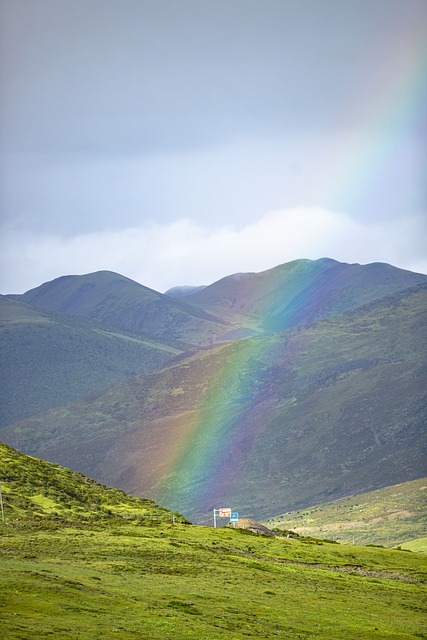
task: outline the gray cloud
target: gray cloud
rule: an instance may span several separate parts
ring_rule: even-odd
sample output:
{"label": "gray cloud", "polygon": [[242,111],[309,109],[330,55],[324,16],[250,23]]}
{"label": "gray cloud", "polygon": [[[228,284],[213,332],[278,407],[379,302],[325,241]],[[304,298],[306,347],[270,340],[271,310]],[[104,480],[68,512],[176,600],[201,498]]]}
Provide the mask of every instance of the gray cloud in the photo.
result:
{"label": "gray cloud", "polygon": [[36,0],[32,2],[3,0],[3,105],[8,120],[4,145],[25,150],[112,153],[204,145],[241,131],[291,131],[296,127],[314,131],[319,128],[350,128],[362,125],[372,89],[384,82],[384,60],[393,60],[399,42],[422,36],[423,1],[377,0],[373,3],[360,1],[267,0],[243,0],[203,2],[194,1],[74,0]]}
{"label": "gray cloud", "polygon": [[[232,222],[240,228],[253,224],[271,210],[315,206],[347,215],[362,223],[419,217],[427,211],[425,194],[426,150],[422,135],[425,98],[421,67],[427,34],[427,6],[423,0],[230,0],[31,0],[0,0],[1,162],[0,202],[3,232],[73,240],[89,233],[111,233],[158,223],[160,229],[184,218],[207,230]],[[15,269],[20,257],[10,255],[9,271]]]}

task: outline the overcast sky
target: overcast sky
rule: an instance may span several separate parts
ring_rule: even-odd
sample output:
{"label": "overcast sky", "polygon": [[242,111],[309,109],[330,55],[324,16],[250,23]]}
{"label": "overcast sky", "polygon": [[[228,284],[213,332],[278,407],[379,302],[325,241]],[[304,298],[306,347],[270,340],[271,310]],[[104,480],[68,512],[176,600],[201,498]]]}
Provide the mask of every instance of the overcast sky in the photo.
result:
{"label": "overcast sky", "polygon": [[61,275],[110,269],[162,292],[173,285],[207,284],[233,272],[263,270],[294,259],[329,257],[348,262],[385,262],[427,274],[426,120],[427,0],[0,0],[1,216],[0,293],[19,293]]}

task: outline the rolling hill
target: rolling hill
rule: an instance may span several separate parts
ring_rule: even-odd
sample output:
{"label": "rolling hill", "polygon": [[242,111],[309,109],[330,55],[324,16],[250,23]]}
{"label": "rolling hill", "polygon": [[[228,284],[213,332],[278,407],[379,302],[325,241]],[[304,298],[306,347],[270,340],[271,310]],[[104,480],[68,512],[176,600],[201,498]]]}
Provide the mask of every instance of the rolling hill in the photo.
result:
{"label": "rolling hill", "polygon": [[60,312],[100,322],[104,325],[119,331],[138,335],[161,342],[180,349],[207,344],[224,337],[235,327],[227,321],[176,299],[164,295],[113,272],[102,271],[80,276],[63,276],[20,295],[8,296],[40,309]]}
{"label": "rolling hill", "polygon": [[427,502],[426,498],[427,486],[427,478],[420,479],[394,485],[362,494],[358,494],[317,506],[280,515],[268,521],[267,525],[275,529],[292,530],[301,535],[359,544],[377,544],[389,547],[398,546],[405,548],[417,548],[427,553],[427,545],[421,546],[421,541],[426,532]]}
{"label": "rolling hill", "polygon": [[409,272],[383,263],[365,265],[341,263],[325,258],[318,260],[297,260],[260,273],[245,273],[228,276],[207,287],[190,287],[191,295],[174,295],[174,291],[186,289],[180,286],[172,289],[172,296],[161,294],[120,275],[106,271],[79,276],[63,276],[20,295],[8,296],[40,309],[60,312],[97,321],[121,331],[145,336],[182,349],[249,337],[267,332],[280,330],[328,318],[412,286],[427,282],[427,275]]}
{"label": "rolling hill", "polygon": [[297,260],[260,273],[244,273],[228,276],[215,283],[181,299],[212,314],[217,315],[235,324],[243,324],[260,332],[281,330],[302,324],[318,321],[358,307],[409,287],[427,282],[427,276],[406,271],[387,264],[377,263],[366,265],[340,263],[334,260],[324,258],[319,260]]}
{"label": "rolling hill", "polygon": [[426,314],[427,286],[420,284],[326,320],[181,355],[163,369],[134,378],[86,400],[75,402],[2,429],[3,440],[13,446],[88,474],[109,485],[120,487],[136,495],[146,495],[196,521],[206,522],[213,507],[225,504],[259,520],[283,512],[425,476],[426,370]]}
{"label": "rolling hill", "polygon": [[30,416],[52,407],[62,405],[100,391],[138,374],[158,368],[181,352],[176,348],[155,341],[109,329],[98,323],[69,315],[38,310],[21,302],[0,295],[0,349],[1,355],[0,378],[0,427]]}
{"label": "rolling hill", "polygon": [[31,456],[27,456],[5,445],[0,442],[0,474],[6,523],[11,525],[15,522],[26,522],[42,524],[51,521],[70,525],[74,523],[84,524],[88,522],[104,523],[120,521],[150,524],[163,522],[171,523],[173,515],[176,522],[187,522],[179,513],[172,514],[169,510],[162,508],[149,499],[130,496],[119,490],[101,485],[91,478],[62,467]]}
{"label": "rolling hill", "polygon": [[238,640],[250,637],[327,640],[334,638],[358,638],[362,640],[389,638],[420,639],[425,620],[426,560],[421,554],[384,549],[331,544],[310,538],[290,539],[259,535],[243,529],[192,526],[151,501],[128,496],[122,492],[102,486],[91,479],[0,445],[0,476],[3,492],[5,522],[0,521],[0,596],[2,637],[12,640],[39,638],[127,640],[141,638],[164,640],[180,638]]}

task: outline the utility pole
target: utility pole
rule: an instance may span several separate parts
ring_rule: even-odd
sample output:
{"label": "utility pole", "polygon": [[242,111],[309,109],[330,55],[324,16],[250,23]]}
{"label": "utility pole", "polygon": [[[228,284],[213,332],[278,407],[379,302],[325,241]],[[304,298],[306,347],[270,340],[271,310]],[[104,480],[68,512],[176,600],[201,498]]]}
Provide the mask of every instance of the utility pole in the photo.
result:
{"label": "utility pole", "polygon": [[0,501],[1,509],[2,519],[3,523],[5,523],[4,508],[2,495],[1,488],[1,484],[0,486]]}

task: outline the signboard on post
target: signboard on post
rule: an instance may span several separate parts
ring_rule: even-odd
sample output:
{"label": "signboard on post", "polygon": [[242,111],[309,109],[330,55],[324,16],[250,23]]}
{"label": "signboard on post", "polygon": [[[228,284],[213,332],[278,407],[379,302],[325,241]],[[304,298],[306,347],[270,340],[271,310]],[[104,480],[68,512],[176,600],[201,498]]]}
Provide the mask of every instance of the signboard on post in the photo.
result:
{"label": "signboard on post", "polygon": [[232,513],[231,508],[221,508],[219,509],[214,509],[213,511],[214,527],[216,527],[216,518],[219,517],[226,518],[230,518]]}
{"label": "signboard on post", "polygon": [[232,512],[230,515],[230,523],[234,523],[238,522],[239,519],[238,514],[237,512]]}

